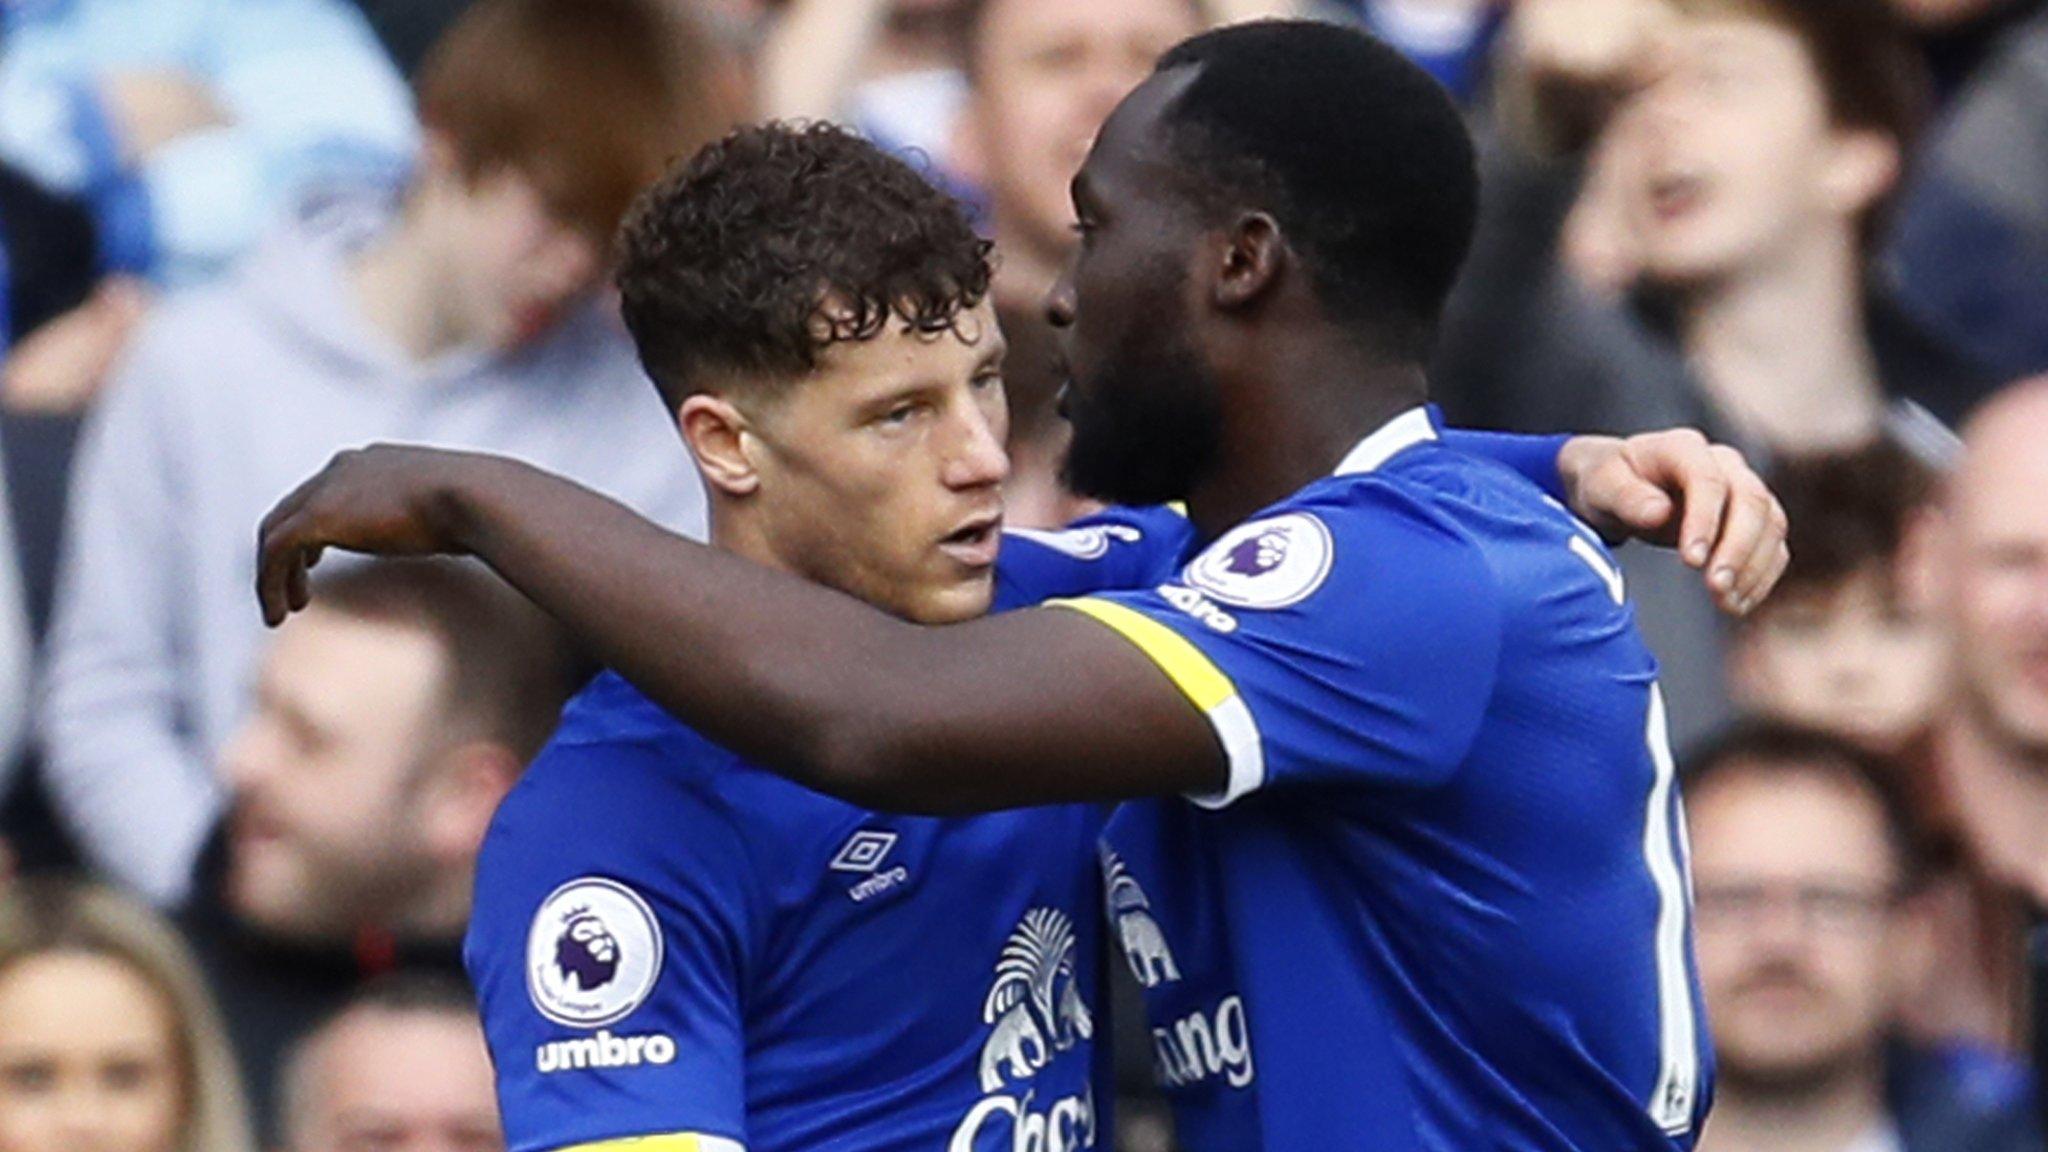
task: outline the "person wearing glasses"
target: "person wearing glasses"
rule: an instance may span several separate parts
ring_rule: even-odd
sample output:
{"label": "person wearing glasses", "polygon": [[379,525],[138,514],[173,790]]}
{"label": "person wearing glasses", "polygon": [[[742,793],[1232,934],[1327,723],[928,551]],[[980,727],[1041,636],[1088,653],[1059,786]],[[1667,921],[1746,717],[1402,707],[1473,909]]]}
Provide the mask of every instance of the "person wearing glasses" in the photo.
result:
{"label": "person wearing glasses", "polygon": [[2014,1152],[2043,1146],[2024,1104],[2024,1072],[1990,1053],[1913,1047],[1899,1040],[1899,1008],[1929,976],[1936,951],[1922,885],[1928,869],[1928,846],[1894,764],[1833,736],[1761,721],[1725,734],[1694,757],[1685,779],[1696,901],[1696,949],[1718,1071],[1713,1118],[1699,1146],[1703,1152]]}

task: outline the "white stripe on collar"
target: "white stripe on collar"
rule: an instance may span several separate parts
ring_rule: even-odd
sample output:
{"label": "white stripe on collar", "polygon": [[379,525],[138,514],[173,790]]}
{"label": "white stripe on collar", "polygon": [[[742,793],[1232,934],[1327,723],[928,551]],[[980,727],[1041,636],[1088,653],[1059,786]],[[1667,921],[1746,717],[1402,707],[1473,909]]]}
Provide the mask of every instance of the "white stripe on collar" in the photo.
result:
{"label": "white stripe on collar", "polygon": [[1344,457],[1334,472],[1337,476],[1372,472],[1398,453],[1416,444],[1439,439],[1426,408],[1418,406],[1401,413],[1364,438]]}

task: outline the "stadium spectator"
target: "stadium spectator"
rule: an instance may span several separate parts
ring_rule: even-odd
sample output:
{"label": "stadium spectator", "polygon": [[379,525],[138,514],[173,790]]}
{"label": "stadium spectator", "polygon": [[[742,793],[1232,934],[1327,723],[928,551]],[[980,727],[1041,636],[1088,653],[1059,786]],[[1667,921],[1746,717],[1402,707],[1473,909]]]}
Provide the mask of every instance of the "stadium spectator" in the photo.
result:
{"label": "stadium spectator", "polygon": [[1081,0],[977,0],[966,7],[962,50],[970,86],[965,118],[950,158],[959,174],[982,191],[988,208],[987,224],[1000,256],[995,287],[999,305],[1009,313],[1036,312],[1073,250],[1073,215],[1067,189],[1101,123],[1120,99],[1145,79],[1161,52],[1206,24],[1206,9],[1194,0],[1136,0],[1112,6]]}
{"label": "stadium spectator", "polygon": [[[1534,0],[1515,9],[1515,56],[1499,116],[1505,131],[1489,162],[1489,198],[1471,260],[1448,315],[1434,372],[1440,398],[1454,420],[1535,431],[1585,427],[1615,432],[1686,423],[1742,444],[1757,457],[1854,446],[1887,431],[1931,457],[1943,450],[1947,434],[1905,397],[1952,418],[1979,392],[1977,383],[1867,286],[1867,247],[1912,142],[1921,104],[1916,55],[1881,6],[1852,3],[1798,4],[1768,0]],[[1727,713],[1719,622],[1668,557],[1639,550],[1621,557],[1673,701],[1674,732],[1681,745],[1713,729]],[[1565,219],[1579,189],[1584,151],[1597,140],[1606,151],[1632,280],[1624,303],[1576,282],[1557,259]]]}
{"label": "stadium spectator", "polygon": [[1902,752],[1924,735],[1942,695],[1941,641],[1925,611],[1902,592],[1898,562],[1908,522],[1930,496],[1935,476],[1925,464],[1886,440],[1857,450],[1788,460],[1771,478],[1788,516],[1791,563],[1773,596],[1736,627],[1730,661],[1733,699],[1748,713],[1828,732],[1881,751]]}
{"label": "stadium spectator", "polygon": [[34,880],[0,896],[0,1152],[252,1152],[242,1094],[215,1009],[182,940],[148,909],[103,889]]}
{"label": "stadium spectator", "polygon": [[142,313],[143,295],[124,279],[101,281],[91,216],[80,206],[50,194],[26,174],[0,160],[0,832],[33,859],[45,857],[54,841],[46,808],[23,782],[33,781],[32,756],[23,756],[33,641],[46,627],[71,461],[83,408],[94,394]]}
{"label": "stadium spectator", "polygon": [[504,1146],[493,1091],[492,1071],[479,1022],[467,987],[457,981],[412,973],[388,977],[366,987],[295,1046],[282,1067],[283,1113],[280,1152],[360,1152],[389,1149],[411,1152],[502,1152]]}
{"label": "stadium spectator", "polygon": [[2048,183],[2048,10],[2040,10],[2028,22],[2003,33],[1989,62],[1959,93],[1933,141],[1903,205],[1890,248],[1901,303],[2001,379],[2048,372],[2048,200],[2040,192]]}
{"label": "stadium spectator", "polygon": [[[1975,994],[1976,1013],[1961,1018],[1992,1039],[2008,1041],[2032,1033],[2038,1072],[2048,1066],[2048,949],[2042,927],[2048,893],[2048,760],[2048,566],[2048,455],[2048,377],[2013,386],[1988,404],[1965,428],[1963,459],[1912,543],[1919,592],[1941,623],[1950,652],[1953,697],[1936,726],[1930,770],[1940,808],[1959,834],[1983,887],[1952,934],[1956,947],[1974,950],[1973,964],[1957,963],[1946,985]],[[2032,1002],[2032,1027],[2017,1027],[2012,1006]],[[2032,996],[2023,990],[2031,960]],[[2034,944],[2021,944],[2030,924]]]}
{"label": "stadium spectator", "polygon": [[184,922],[216,989],[261,1118],[271,1117],[276,1063],[287,1045],[374,975],[405,965],[459,972],[459,942],[467,923],[476,854],[493,811],[552,729],[570,683],[558,638],[545,618],[478,566],[413,561],[349,566],[322,584],[322,609],[278,633],[258,672],[255,710],[225,749],[223,774],[233,788],[233,810]]}
{"label": "stadium spectator", "polygon": [[886,147],[943,159],[965,92],[950,30],[966,0],[792,0],[767,22],[758,64],[759,110],[769,118],[829,119],[848,123]]}
{"label": "stadium spectator", "polygon": [[174,284],[195,282],[219,271],[301,198],[364,182],[395,184],[413,158],[418,135],[406,89],[358,12],[341,0],[69,0],[63,3],[10,4],[4,9],[6,44],[0,59],[0,155],[53,189],[91,202],[108,266]]}
{"label": "stadium spectator", "polygon": [[1926,977],[1934,955],[1929,921],[1916,896],[1925,847],[1893,765],[1836,739],[1793,728],[1766,726],[1734,731],[1702,753],[1686,780],[1695,885],[1698,965],[1714,1033],[1719,1077],[1715,1108],[1700,1146],[1704,1152],[2017,1152],[2041,1147],[2028,1114],[2011,1099],[1987,1099],[1933,1055],[1896,1043],[1899,1007]]}
{"label": "stadium spectator", "polygon": [[1945,103],[1974,77],[1982,66],[2008,44],[2010,34],[2048,8],[2042,0],[1889,0],[1889,5],[1912,30],[1928,63],[1938,97]]}
{"label": "stadium spectator", "polygon": [[51,790],[90,862],[160,903],[180,899],[221,794],[210,768],[242,709],[261,631],[250,593],[254,525],[270,502],[336,449],[382,438],[494,449],[561,468],[686,532],[702,532],[702,494],[600,282],[608,238],[630,199],[675,154],[728,122],[709,43],[668,0],[490,0],[471,9],[420,74],[427,141],[423,165],[395,218],[345,211],[285,232],[230,283],[169,304],[140,334],[82,449],[43,712]]}

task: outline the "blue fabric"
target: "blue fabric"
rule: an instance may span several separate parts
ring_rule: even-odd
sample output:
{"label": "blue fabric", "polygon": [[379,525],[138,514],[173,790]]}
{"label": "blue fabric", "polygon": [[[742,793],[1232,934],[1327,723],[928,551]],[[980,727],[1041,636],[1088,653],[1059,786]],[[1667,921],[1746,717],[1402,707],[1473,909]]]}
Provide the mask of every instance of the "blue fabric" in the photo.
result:
{"label": "blue fabric", "polygon": [[1899,304],[1938,335],[1968,353],[2000,379],[2019,379],[2048,370],[2048,238],[2005,216],[1995,206],[1980,202],[1963,183],[1934,171],[1917,187],[1898,220],[1890,254],[1897,273],[1894,285]]}
{"label": "blue fabric", "polygon": [[89,176],[82,191],[93,212],[100,248],[101,272],[147,275],[155,263],[154,225],[148,191],[137,174],[123,169],[113,127],[97,92],[87,84],[68,85],[74,132],[87,160]]}
{"label": "blue fabric", "polygon": [[[1108,1147],[1108,1135],[1094,1102],[1099,923],[1093,847],[1104,813],[1095,806],[1063,806],[957,819],[879,815],[807,791],[744,763],[672,720],[619,679],[605,675],[569,706],[558,734],[502,807],[484,844],[466,959],[481,1000],[510,1152],[536,1152],[621,1137],[692,1131],[743,1141],[750,1152],[832,1148],[911,1152]],[[595,972],[591,940],[610,939],[615,965],[588,994],[559,995],[565,966]],[[651,934],[619,888],[629,890],[659,926]],[[644,994],[628,986],[637,963],[653,967]]]}
{"label": "blue fabric", "polygon": [[1654,671],[1603,545],[1536,490],[1498,466],[1427,441],[1401,450],[1374,470],[1317,481],[1196,553],[1162,586],[1099,596],[1171,630],[1220,671],[1253,726],[1263,769],[1227,807],[1162,799],[1122,805],[1105,831],[1112,932],[1144,990],[1157,1060],[1188,1152],[1652,1149],[1690,1149],[1711,1095],[1711,1058],[1689,944],[1683,847]]}
{"label": "blue fabric", "polygon": [[1374,5],[1368,2],[1363,5],[1364,21],[1376,33],[1387,39],[1434,78],[1461,104],[1472,104],[1484,95],[1490,77],[1495,45],[1505,25],[1507,9],[1503,5],[1489,10],[1475,27],[1472,36],[1465,43],[1449,49],[1434,49],[1403,41],[1386,22],[1374,18]]}

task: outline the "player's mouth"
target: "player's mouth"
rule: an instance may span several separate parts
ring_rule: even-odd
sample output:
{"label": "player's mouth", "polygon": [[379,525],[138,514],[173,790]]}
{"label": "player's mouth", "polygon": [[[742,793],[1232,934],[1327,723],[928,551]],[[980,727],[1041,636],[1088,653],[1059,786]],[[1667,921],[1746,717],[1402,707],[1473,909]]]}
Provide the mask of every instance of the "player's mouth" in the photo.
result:
{"label": "player's mouth", "polygon": [[1001,512],[984,513],[967,521],[959,528],[940,539],[938,548],[966,568],[987,568],[995,563],[1001,544]]}

